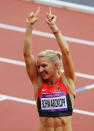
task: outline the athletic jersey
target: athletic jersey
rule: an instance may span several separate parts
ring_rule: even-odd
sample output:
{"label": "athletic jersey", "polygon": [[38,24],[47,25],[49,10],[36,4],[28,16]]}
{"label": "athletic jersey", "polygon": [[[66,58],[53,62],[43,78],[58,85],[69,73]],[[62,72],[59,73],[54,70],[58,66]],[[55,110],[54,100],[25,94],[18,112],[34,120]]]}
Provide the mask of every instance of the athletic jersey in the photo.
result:
{"label": "athletic jersey", "polygon": [[70,97],[69,92],[68,90],[62,82],[61,78],[63,77],[61,75],[57,83],[53,85],[48,85],[48,84],[44,82],[40,88],[38,92],[37,105],[40,118],[41,117],[55,117],[64,116],[68,116],[72,115],[72,111],[73,111],[72,107],[72,103]]}

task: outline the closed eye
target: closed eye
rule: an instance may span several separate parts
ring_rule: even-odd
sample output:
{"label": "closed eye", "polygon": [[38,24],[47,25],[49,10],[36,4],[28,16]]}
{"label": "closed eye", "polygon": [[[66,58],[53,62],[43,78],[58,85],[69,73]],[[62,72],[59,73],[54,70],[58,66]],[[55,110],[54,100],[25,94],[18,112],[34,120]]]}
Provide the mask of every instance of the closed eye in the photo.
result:
{"label": "closed eye", "polygon": [[37,66],[37,71],[38,69],[39,71],[40,67],[44,68],[48,65],[46,64],[42,64],[41,66],[37,65],[36,68]]}
{"label": "closed eye", "polygon": [[45,68],[45,67],[48,65],[44,64],[41,66]]}

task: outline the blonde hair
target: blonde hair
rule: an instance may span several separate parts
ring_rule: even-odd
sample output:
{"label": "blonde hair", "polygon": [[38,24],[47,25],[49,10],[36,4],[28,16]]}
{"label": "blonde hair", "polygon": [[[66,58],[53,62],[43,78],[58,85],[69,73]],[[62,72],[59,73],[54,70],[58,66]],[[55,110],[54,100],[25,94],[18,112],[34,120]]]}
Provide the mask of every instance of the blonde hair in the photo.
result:
{"label": "blonde hair", "polygon": [[58,64],[58,73],[61,74],[62,73],[61,68],[62,70],[62,53],[58,51],[54,50],[43,50],[45,51],[41,51],[38,55],[38,57],[49,57],[52,62],[57,62]]}

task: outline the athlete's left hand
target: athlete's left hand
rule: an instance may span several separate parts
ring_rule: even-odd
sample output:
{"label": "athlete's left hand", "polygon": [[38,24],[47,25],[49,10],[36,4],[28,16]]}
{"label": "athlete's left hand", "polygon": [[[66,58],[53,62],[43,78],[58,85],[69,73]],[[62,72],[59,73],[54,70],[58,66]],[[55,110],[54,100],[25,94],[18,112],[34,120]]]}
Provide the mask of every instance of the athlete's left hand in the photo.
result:
{"label": "athlete's left hand", "polygon": [[46,20],[47,24],[51,27],[54,25],[55,25],[56,21],[56,16],[51,13],[51,9],[50,7],[46,15]]}

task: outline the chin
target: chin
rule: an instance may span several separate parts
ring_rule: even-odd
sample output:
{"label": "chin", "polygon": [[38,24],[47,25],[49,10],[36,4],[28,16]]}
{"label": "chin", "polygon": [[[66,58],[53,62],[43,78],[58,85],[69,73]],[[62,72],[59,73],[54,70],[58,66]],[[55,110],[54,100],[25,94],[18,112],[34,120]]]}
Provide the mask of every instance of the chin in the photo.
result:
{"label": "chin", "polygon": [[42,79],[45,80],[49,80],[49,77],[45,76],[43,77],[42,75]]}
{"label": "chin", "polygon": [[48,80],[48,78],[44,77],[41,78],[44,80]]}

